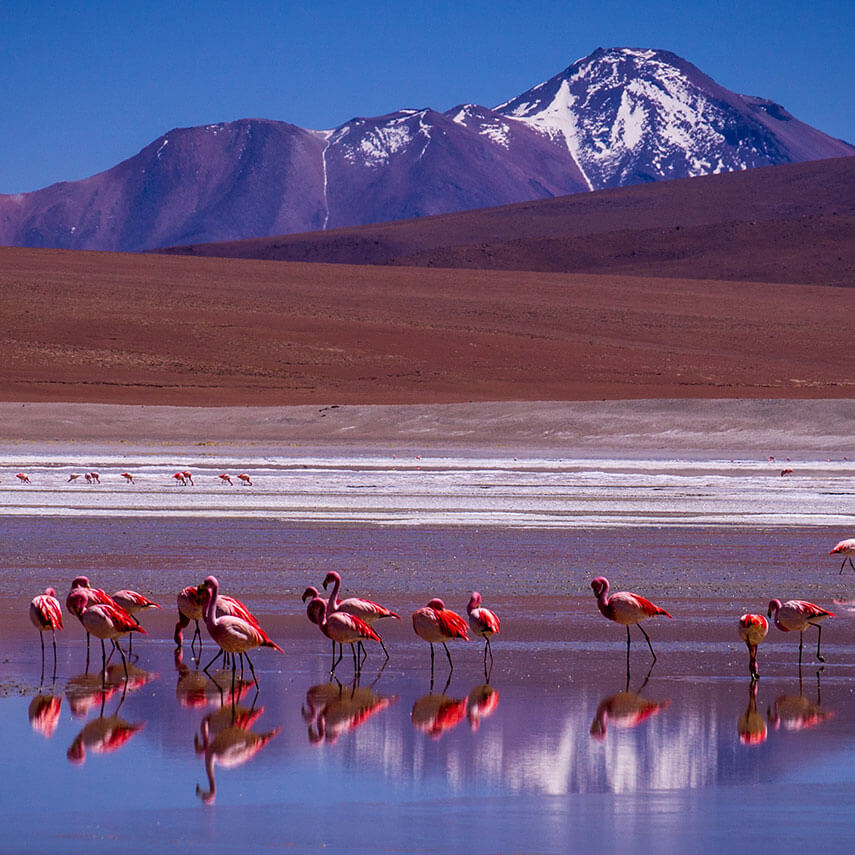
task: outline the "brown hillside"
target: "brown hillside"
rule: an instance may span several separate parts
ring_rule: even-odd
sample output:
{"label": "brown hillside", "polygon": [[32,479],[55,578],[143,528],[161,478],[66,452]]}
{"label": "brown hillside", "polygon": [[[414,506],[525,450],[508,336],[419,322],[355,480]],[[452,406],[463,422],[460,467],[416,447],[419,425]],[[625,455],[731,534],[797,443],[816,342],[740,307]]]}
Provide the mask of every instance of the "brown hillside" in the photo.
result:
{"label": "brown hillside", "polygon": [[855,355],[839,324],[851,311],[851,291],[834,288],[633,277],[327,265],[1,248],[0,263],[0,400],[209,405],[257,405],[659,398],[851,397],[855,391]]}
{"label": "brown hillside", "polygon": [[298,261],[564,272],[619,273],[644,276],[852,286],[855,282],[855,158],[843,158],[651,184],[455,214],[355,228],[219,244],[197,245],[167,251],[182,254]]}

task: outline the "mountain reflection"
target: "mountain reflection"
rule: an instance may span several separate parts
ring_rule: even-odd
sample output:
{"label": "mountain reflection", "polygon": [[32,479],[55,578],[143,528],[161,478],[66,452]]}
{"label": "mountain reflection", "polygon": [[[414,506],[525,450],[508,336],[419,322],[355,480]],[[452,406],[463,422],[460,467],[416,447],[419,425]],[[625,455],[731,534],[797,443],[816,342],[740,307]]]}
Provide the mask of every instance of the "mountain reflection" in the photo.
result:
{"label": "mountain reflection", "polygon": [[202,719],[199,735],[194,736],[194,746],[197,754],[204,754],[208,787],[205,791],[197,784],[195,792],[206,805],[215,802],[216,792],[215,765],[229,769],[242,765],[251,759],[272,739],[280,732],[281,727],[260,734],[249,730],[264,711],[264,707],[250,708],[227,704]]}

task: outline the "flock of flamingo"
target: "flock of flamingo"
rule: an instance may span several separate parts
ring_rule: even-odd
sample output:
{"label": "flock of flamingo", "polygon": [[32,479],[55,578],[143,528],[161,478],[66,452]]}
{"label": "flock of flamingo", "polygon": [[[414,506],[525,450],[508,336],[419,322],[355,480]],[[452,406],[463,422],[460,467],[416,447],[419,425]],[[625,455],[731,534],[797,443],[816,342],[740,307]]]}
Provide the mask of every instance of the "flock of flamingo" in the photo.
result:
{"label": "flock of flamingo", "polygon": [[[83,473],[70,473],[65,483],[77,482],[81,477],[90,485],[101,484],[100,472],[92,471]],[[192,473],[188,470],[180,470],[171,476],[172,482],[183,486],[195,486]],[[235,482],[232,475],[228,473],[221,473],[216,476],[218,483],[234,487]],[[253,486],[251,476],[245,473],[241,473],[234,476],[239,484],[245,486]],[[32,485],[32,480],[27,473],[22,472],[15,475],[16,479],[22,484]],[[122,472],[118,474],[127,484],[136,485],[134,475],[129,472]]]}
{"label": "flock of flamingo", "polygon": [[[218,578],[209,576],[199,585],[186,587],[177,594],[178,618],[173,635],[176,645],[181,648],[184,629],[194,620],[195,630],[190,647],[201,641],[200,621],[204,621],[209,634],[220,650],[205,668],[205,672],[221,656],[230,663],[234,681],[238,659],[247,661],[256,687],[258,683],[249,651],[262,647],[284,651],[270,638],[250,611],[241,601],[221,593]],[[351,647],[355,675],[359,673],[366,657],[365,642],[379,643],[388,661],[389,654],[382,639],[372,625],[383,618],[400,619],[398,615],[380,604],[356,596],[340,600],[341,575],[331,570],[323,580],[323,589],[333,586],[328,598],[322,598],[315,587],[307,587],[302,596],[307,616],[332,643],[332,674],[342,659],[344,644]],[[65,604],[69,612],[79,619],[87,634],[87,667],[90,634],[101,640],[102,675],[108,664],[105,641],[110,640],[120,655],[127,678],[127,661],[119,640],[128,635],[130,653],[133,633],[146,633],[135,616],[143,610],[162,607],[140,593],[128,589],[110,594],[91,585],[86,575],[74,579]],[[487,676],[493,660],[491,638],[500,632],[500,621],[495,612],[483,606],[480,593],[473,591],[466,608],[468,621],[447,607],[438,597],[412,613],[413,632],[430,645],[432,676],[434,669],[434,644],[442,644],[452,672],[454,665],[447,643],[457,639],[469,641],[469,632],[484,640],[484,671]],[[749,650],[749,671],[753,679],[758,678],[757,648],[768,633],[770,618],[781,632],[799,632],[799,661],[801,665],[804,631],[811,626],[818,628],[816,658],[824,663],[821,651],[822,622],[835,614],[806,600],[770,600],[767,614],[744,614],[739,620],[737,631]],[[640,622],[655,616],[672,617],[669,612],[636,593],[620,591],[610,593],[609,581],[599,576],[590,582],[601,615],[626,628],[627,669],[631,645],[630,627],[638,625],[655,663],[656,654],[649,636]],[[56,670],[56,631],[63,628],[61,606],[53,587],[32,599],[29,608],[30,620],[39,631],[44,668],[45,649],[44,632],[51,632]],[[841,574],[847,562],[854,568],[855,538],[840,541],[828,554],[842,556]]]}

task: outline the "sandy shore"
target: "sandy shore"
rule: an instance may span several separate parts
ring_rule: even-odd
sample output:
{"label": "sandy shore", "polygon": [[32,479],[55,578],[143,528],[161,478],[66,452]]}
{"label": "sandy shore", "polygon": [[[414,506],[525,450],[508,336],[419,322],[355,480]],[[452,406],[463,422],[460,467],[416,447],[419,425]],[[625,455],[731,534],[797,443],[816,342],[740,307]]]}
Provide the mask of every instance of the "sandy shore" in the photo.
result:
{"label": "sandy shore", "polygon": [[556,453],[565,456],[671,456],[675,455],[726,456],[757,455],[854,456],[855,400],[632,400],[588,402],[515,402],[432,405],[367,405],[215,408],[52,403],[0,403],[0,446],[11,449],[29,446],[69,445],[82,449],[174,446],[200,453],[206,447],[243,449],[253,456],[274,448],[279,454],[317,452],[332,455],[343,452],[401,449],[429,453],[495,450],[506,453]]}

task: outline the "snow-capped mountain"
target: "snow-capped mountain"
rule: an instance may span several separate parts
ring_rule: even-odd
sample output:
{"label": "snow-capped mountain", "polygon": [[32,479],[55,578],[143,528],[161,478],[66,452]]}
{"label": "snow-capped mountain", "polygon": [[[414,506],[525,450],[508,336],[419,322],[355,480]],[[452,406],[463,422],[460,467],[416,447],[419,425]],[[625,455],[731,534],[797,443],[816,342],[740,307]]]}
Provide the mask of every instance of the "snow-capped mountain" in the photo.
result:
{"label": "snow-capped mountain", "polygon": [[249,120],[170,131],[125,162],[85,180],[59,184],[31,193],[0,197],[0,244],[110,250],[133,250],[308,231],[451,212],[650,181],[855,154],[855,148],[801,123],[774,102],[729,92],[686,61],[667,51],[619,48],[595,51],[554,77],[492,110],[470,103],[442,113],[430,109],[403,110],[380,117],[354,119],[330,131],[310,131],[281,121]]}

